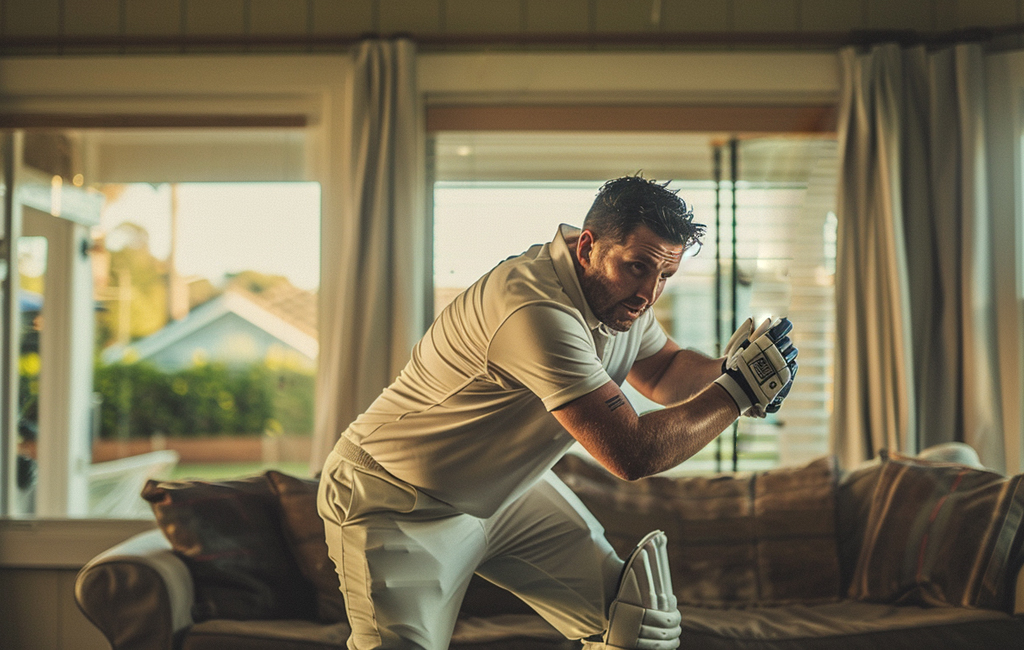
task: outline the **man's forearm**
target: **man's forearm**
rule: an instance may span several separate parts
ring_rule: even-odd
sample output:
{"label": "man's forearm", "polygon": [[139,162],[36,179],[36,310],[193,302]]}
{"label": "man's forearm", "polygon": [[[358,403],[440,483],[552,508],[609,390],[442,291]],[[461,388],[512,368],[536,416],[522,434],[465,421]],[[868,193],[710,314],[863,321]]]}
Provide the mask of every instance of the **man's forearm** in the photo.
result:
{"label": "man's forearm", "polygon": [[638,415],[615,382],[609,380],[605,385],[553,411],[553,415],[588,452],[611,472],[628,481],[652,475],[678,465],[704,447],[739,416],[736,403],[725,388],[715,383],[708,384],[690,398],[656,411]]}
{"label": "man's forearm", "polygon": [[653,388],[652,399],[657,403],[668,406],[691,399],[710,385],[722,372],[722,360],[708,357],[694,350],[680,349],[675,354],[671,362],[662,374]]}
{"label": "man's forearm", "polygon": [[607,438],[618,442],[617,449],[608,449],[612,464],[602,462],[617,475],[627,480],[634,480],[655,474],[676,466],[700,451],[730,425],[739,415],[735,403],[725,390],[715,384],[711,384],[687,401],[645,414],[626,424],[632,430],[624,434]]}

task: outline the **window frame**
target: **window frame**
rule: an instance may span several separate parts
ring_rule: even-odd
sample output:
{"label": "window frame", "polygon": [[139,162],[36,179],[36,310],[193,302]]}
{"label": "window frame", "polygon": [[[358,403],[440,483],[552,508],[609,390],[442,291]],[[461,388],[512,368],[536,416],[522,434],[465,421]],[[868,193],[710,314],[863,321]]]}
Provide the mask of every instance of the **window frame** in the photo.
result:
{"label": "window frame", "polygon": [[[321,185],[321,219],[324,225],[343,210],[339,187],[349,165],[344,124],[351,63],[346,55],[253,55],[247,56],[78,57],[0,60],[0,71],[5,87],[0,103],[0,124],[12,131],[20,128],[131,127],[205,128],[294,127],[304,123],[305,145],[302,178]],[[46,515],[20,519],[10,516],[14,477],[9,472],[16,439],[12,425],[12,390],[5,390],[6,415],[0,438],[0,459],[5,469],[0,494],[0,566],[39,567],[79,566],[99,552],[134,533],[154,526],[152,521],[126,520],[67,519],[51,510],[39,509]],[[17,160],[12,141],[6,169]],[[80,545],[61,541],[74,536],[82,532]],[[17,235],[20,229],[16,223],[10,234]]]}
{"label": "window frame", "polygon": [[[833,132],[839,96],[839,62],[835,53],[784,52],[759,52],[619,53],[514,53],[434,54],[420,56],[418,70],[420,89],[425,98],[427,138],[439,132],[511,131],[544,133],[572,128],[579,132],[685,132],[720,133],[723,142],[735,137]],[[427,178],[427,188],[434,188],[432,173]],[[789,74],[776,74],[784,68]]]}

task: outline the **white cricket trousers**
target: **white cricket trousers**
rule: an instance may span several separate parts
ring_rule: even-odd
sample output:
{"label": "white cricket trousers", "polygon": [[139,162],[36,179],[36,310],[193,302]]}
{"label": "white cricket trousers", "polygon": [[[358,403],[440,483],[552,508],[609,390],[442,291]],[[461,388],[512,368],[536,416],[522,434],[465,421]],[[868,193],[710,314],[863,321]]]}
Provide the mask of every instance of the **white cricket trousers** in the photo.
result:
{"label": "white cricket trousers", "polygon": [[576,496],[551,472],[520,498],[486,520],[470,516],[425,494],[385,472],[360,467],[332,452],[325,464],[318,495],[318,509],[325,523],[327,545],[338,574],[352,632],[347,645],[350,650],[385,648],[443,650],[448,647],[462,600],[474,572],[519,596],[567,638],[584,638],[605,631],[607,605],[615,595],[622,563],[605,538],[603,528]]}

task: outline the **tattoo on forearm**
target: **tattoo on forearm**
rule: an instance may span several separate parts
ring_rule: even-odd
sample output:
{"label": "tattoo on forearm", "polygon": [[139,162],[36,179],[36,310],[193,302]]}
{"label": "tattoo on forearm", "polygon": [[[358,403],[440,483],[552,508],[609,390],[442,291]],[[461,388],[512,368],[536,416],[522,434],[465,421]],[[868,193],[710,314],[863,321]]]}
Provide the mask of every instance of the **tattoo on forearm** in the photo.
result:
{"label": "tattoo on forearm", "polygon": [[605,402],[609,409],[613,411],[625,404],[625,398],[620,394],[618,394],[609,399]]}

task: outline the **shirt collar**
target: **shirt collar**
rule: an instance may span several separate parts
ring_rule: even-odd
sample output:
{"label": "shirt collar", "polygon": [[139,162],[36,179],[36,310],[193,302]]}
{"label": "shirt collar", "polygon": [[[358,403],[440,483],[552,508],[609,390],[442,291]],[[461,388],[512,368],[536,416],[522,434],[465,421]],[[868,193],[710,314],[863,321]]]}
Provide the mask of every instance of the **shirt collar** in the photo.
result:
{"label": "shirt collar", "polygon": [[594,315],[585,298],[575,268],[575,254],[569,248],[566,239],[577,236],[581,233],[581,229],[565,224],[561,224],[550,246],[550,253],[556,274],[564,290],[575,307],[577,307],[583,315],[590,330],[594,330],[600,328],[604,331],[603,323]]}

